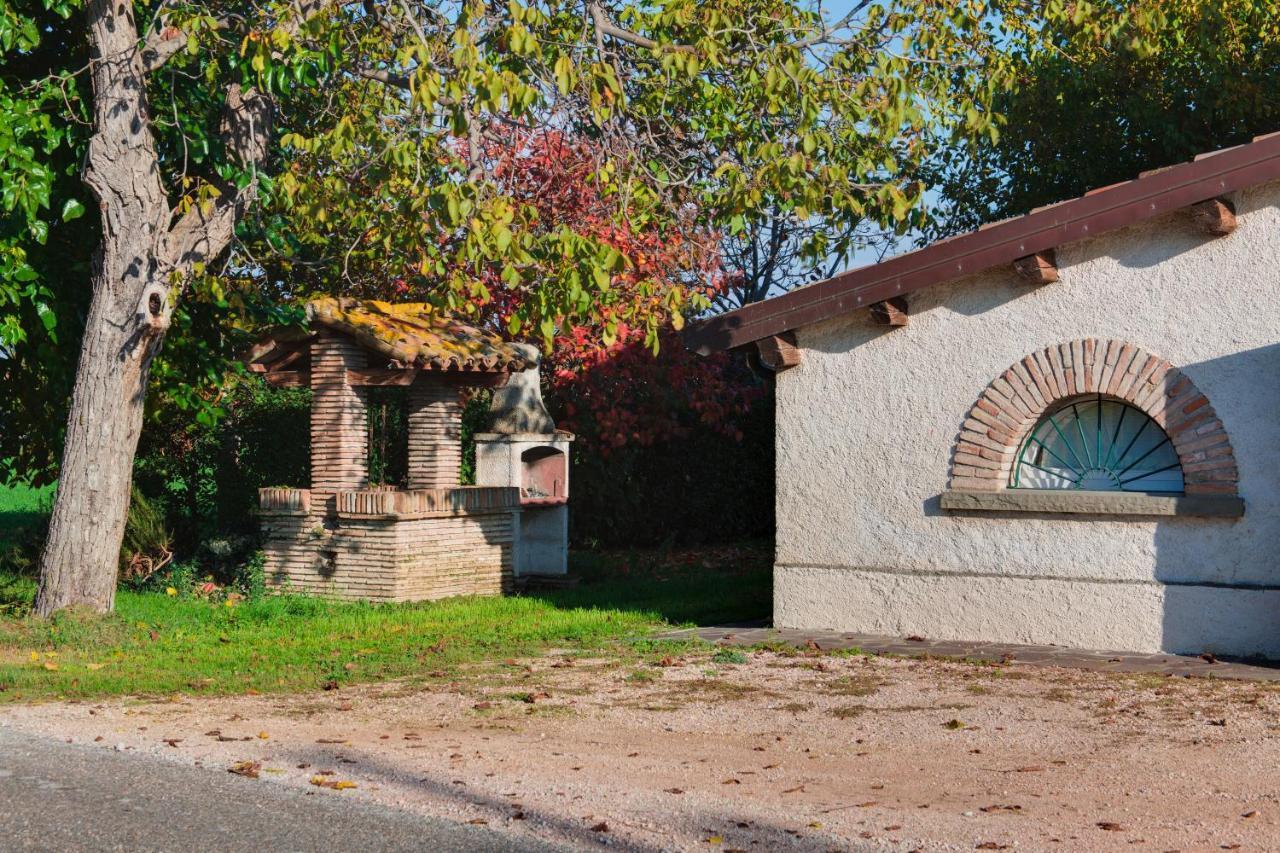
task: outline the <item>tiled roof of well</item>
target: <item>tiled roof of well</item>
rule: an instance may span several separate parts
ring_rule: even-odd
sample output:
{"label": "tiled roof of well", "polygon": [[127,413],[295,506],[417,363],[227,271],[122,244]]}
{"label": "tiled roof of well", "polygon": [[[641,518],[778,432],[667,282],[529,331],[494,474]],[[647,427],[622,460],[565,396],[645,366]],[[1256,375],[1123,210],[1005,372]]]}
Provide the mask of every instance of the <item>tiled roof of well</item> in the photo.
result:
{"label": "tiled roof of well", "polygon": [[450,318],[427,303],[402,303],[322,297],[308,302],[307,312],[312,328],[325,327],[348,335],[361,345],[391,361],[422,369],[488,372],[515,372],[534,366],[516,347],[498,336]]}

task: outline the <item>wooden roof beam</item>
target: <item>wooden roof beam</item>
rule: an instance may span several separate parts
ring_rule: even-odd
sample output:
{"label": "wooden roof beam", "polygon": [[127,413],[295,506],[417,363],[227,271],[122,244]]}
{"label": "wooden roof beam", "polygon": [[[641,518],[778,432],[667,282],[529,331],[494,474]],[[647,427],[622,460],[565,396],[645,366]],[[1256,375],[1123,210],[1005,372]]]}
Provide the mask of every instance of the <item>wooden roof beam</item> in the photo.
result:
{"label": "wooden roof beam", "polygon": [[1059,281],[1059,273],[1056,260],[1055,250],[1049,249],[1016,259],[1013,263],[1013,268],[1025,284],[1040,285],[1052,283]]}
{"label": "wooden roof beam", "polygon": [[870,305],[870,316],[875,324],[893,327],[904,326],[908,324],[909,317],[908,304],[905,297],[898,296]]}
{"label": "wooden roof beam", "polygon": [[1203,232],[1211,236],[1219,237],[1231,234],[1237,227],[1236,213],[1233,205],[1228,200],[1221,198],[1215,198],[1191,206],[1190,210],[1193,222]]}
{"label": "wooden roof beam", "polygon": [[776,374],[796,366],[801,363],[801,350],[796,344],[796,339],[793,333],[787,332],[780,335],[766,337],[755,341],[761,364],[766,368]]}

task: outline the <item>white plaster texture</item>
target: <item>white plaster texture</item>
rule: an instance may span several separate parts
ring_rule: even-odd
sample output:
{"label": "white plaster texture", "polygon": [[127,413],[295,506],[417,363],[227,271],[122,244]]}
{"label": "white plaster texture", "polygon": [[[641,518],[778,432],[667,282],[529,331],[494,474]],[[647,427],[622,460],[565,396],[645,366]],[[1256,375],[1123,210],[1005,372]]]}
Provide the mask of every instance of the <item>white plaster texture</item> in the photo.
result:
{"label": "white plaster texture", "polygon": [[[1032,288],[1002,268],[926,289],[911,296],[909,326],[888,331],[858,311],[798,330],[803,363],[778,375],[776,625],[1151,651],[1155,650],[1280,655],[1280,454],[1280,300],[1276,299],[1280,252],[1280,182],[1234,195],[1240,227],[1228,238],[1207,238],[1181,213],[1057,248],[1061,282]],[[955,441],[966,414],[988,383],[1017,360],[1048,345],[1088,337],[1126,340],[1170,361],[1190,378],[1216,409],[1234,445],[1246,511],[1242,519],[950,514],[938,507]]]}
{"label": "white plaster texture", "polygon": [[[522,511],[515,544],[514,575],[567,575],[568,533],[568,505],[556,506],[528,506]],[[521,455],[527,451],[550,447],[560,452],[567,461],[573,436],[568,432],[558,431],[551,433],[482,433],[476,435],[476,485],[522,487],[524,483],[524,462]],[[564,491],[569,495],[569,467],[566,463],[564,474]]]}

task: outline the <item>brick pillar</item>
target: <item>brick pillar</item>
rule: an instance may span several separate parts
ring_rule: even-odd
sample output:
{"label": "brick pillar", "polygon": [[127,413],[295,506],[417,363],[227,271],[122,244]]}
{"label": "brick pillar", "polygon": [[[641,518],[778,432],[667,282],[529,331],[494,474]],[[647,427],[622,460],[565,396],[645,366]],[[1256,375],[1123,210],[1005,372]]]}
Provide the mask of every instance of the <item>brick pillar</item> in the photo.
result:
{"label": "brick pillar", "polygon": [[313,392],[311,415],[311,486],[313,490],[328,491],[361,489],[368,487],[366,404],[364,390],[348,385],[345,370],[366,367],[366,352],[347,337],[321,330],[311,347],[311,385]]}
{"label": "brick pillar", "polygon": [[462,407],[459,388],[447,380],[421,374],[408,389],[408,432],[407,485],[408,489],[451,488],[459,485],[462,452],[461,437]]}

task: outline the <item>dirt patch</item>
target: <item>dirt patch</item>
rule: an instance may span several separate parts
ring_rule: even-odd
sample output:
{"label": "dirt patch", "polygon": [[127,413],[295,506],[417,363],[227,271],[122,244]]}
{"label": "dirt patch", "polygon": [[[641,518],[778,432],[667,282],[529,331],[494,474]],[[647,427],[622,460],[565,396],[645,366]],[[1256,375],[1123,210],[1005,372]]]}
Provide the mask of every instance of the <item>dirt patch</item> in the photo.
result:
{"label": "dirt patch", "polygon": [[452,673],[429,686],[349,688],[294,697],[201,698],[9,707],[0,712],[0,724],[107,747],[139,751],[220,771],[253,765],[260,783],[298,785],[320,796],[355,797],[577,845],[609,843],[627,849],[990,849],[1075,850],[1262,849],[1274,846],[1280,814],[1280,690],[1268,684],[1112,675],[1050,668],[1013,672],[983,665],[854,656],[811,658],[757,652],[745,664],[723,665],[697,654],[640,666],[553,657]]}

